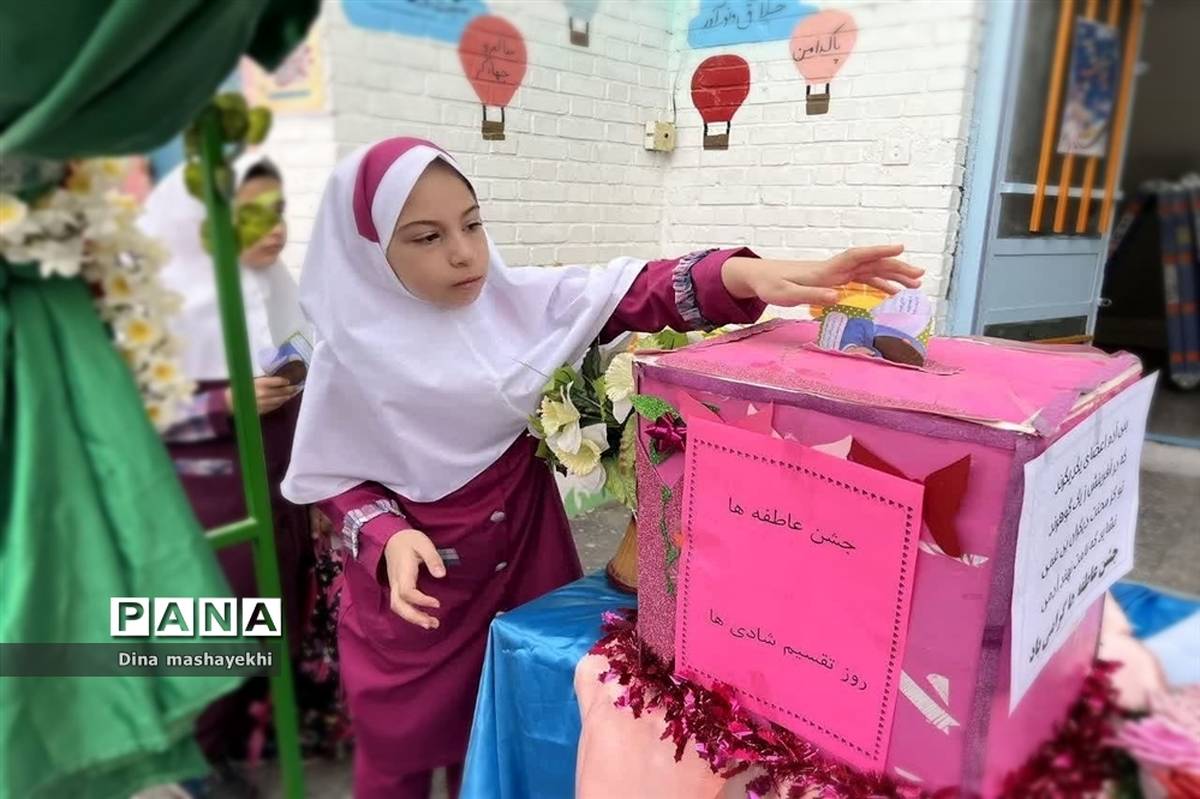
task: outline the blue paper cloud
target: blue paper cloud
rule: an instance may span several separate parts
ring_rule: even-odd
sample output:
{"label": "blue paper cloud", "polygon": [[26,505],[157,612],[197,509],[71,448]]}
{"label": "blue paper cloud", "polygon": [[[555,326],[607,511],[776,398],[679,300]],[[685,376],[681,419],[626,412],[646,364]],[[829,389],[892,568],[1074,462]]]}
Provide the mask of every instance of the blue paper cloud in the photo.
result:
{"label": "blue paper cloud", "polygon": [[563,0],[563,5],[567,8],[569,15],[573,18],[585,21],[591,20],[594,16],[598,8],[600,0]]}
{"label": "blue paper cloud", "polygon": [[690,22],[688,28],[688,44],[693,48],[704,48],[788,39],[799,20],[819,10],[816,6],[796,0],[701,0],[699,12]]}
{"label": "blue paper cloud", "polygon": [[470,20],[477,16],[488,14],[489,10],[483,0],[343,0],[343,9],[347,18],[352,24],[369,29],[457,43]]}

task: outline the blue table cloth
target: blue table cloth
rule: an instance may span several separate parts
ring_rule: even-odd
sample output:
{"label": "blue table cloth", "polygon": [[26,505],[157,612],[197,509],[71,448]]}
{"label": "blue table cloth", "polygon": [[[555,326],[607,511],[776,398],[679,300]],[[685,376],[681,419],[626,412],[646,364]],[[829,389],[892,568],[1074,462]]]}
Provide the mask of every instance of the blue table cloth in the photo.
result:
{"label": "blue table cloth", "polygon": [[[636,605],[635,598],[611,589],[602,573],[578,581],[496,619],[492,622],[467,759],[462,797],[466,799],[571,799],[574,793],[576,756],[581,724],[573,683],[575,667],[600,637],[603,611]],[[1169,636],[1187,639],[1155,650],[1169,675],[1200,661],[1192,628],[1200,629],[1200,601],[1132,583],[1121,583],[1112,590],[1138,635],[1150,645]]]}
{"label": "blue table cloth", "polygon": [[636,606],[636,598],[612,589],[603,574],[593,574],[493,620],[474,718],[462,792],[463,799],[568,799],[574,795],[576,751],[582,727],[573,686],[575,667],[601,636],[601,617],[606,610]]}

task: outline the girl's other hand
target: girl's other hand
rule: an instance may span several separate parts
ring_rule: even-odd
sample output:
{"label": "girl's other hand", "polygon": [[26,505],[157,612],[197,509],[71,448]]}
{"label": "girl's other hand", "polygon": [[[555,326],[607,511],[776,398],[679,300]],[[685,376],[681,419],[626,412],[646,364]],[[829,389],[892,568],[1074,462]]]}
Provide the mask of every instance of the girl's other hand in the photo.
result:
{"label": "girl's other hand", "polygon": [[780,306],[813,305],[830,305],[837,302],[839,294],[836,288],[852,282],[865,284],[890,294],[896,293],[901,287],[919,288],[924,270],[910,265],[895,257],[903,252],[903,244],[853,248],[822,261],[776,260],[736,257],[726,260],[722,272],[723,283],[731,295],[739,299],[757,298],[767,303]]}
{"label": "girl's other hand", "polygon": [[424,533],[410,529],[395,533],[387,542],[384,553],[388,583],[390,590],[390,609],[404,620],[428,630],[436,629],[439,625],[438,619],[418,609],[420,607],[436,609],[441,606],[438,600],[419,591],[416,586],[420,567],[422,563],[433,577],[439,579],[445,576],[445,567],[432,541]]}
{"label": "girl's other hand", "polygon": [[[291,384],[286,378],[275,376],[264,376],[255,378],[254,383],[256,404],[258,415],[264,415],[279,408],[299,392],[300,388]],[[229,407],[233,408],[232,388],[226,388],[226,402]]]}

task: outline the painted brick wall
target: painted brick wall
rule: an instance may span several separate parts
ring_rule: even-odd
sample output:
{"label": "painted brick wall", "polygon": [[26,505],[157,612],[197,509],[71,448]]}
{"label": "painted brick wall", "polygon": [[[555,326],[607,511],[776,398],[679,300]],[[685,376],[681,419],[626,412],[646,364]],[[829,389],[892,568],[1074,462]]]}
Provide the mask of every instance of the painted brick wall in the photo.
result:
{"label": "painted brick wall", "polygon": [[[320,23],[328,60],[331,115],[279,119],[268,148],[287,172],[292,232],[287,258],[299,265],[323,180],[337,157],[366,142],[393,135],[428,136],[456,154],[476,180],[491,232],[511,264],[598,262],[623,254],[650,257],[719,244],[748,244],[765,256],[821,257],[848,246],[900,241],[907,246],[909,259],[929,269],[928,292],[946,297],[959,216],[971,100],[984,8],[983,0],[844,0],[833,7],[852,14],[859,30],[855,48],[833,82],[829,113],[815,117],[805,114],[805,83],[795,68],[787,40],[698,49],[687,46],[687,25],[697,12],[698,1],[603,0],[591,25],[590,48],[569,44],[566,8],[553,0],[490,0],[490,11],[511,21],[524,35],[530,67],[506,114],[507,141],[487,143],[480,134],[481,109],[450,42],[359,27],[347,19],[343,0],[326,0]],[[728,151],[701,149],[701,119],[690,98],[691,73],[704,57],[733,52],[750,62],[751,93],[734,118]],[[678,147],[671,155],[645,151],[641,144],[645,121],[671,118],[672,92],[677,107]],[[885,149],[898,142],[907,152],[908,164],[884,164]]]}
{"label": "painted brick wall", "polygon": [[337,149],[334,137],[334,119],[332,114],[314,114],[299,116],[276,116],[270,136],[263,146],[263,153],[279,166],[284,177],[287,203],[288,243],[282,256],[283,260],[298,277],[311,234],[314,218],[325,183],[336,162]]}
{"label": "painted brick wall", "polygon": [[[945,297],[957,231],[975,64],[982,27],[982,4],[973,0],[926,0],[855,2],[848,0],[833,6],[852,15],[858,27],[857,44],[833,81],[828,114],[808,116],[805,109],[805,84],[793,62],[787,40],[697,50],[681,49],[678,100],[678,145],[665,176],[664,246],[670,251],[705,242],[734,242],[751,246],[762,256],[819,258],[851,246],[896,242],[906,244],[908,260],[929,270],[925,288],[934,296]],[[702,59],[723,52],[737,53],[751,65],[750,94],[732,121],[729,150],[703,150],[702,119],[690,100],[690,79]],[[908,151],[908,164],[884,165],[885,146],[895,141]],[[689,12],[678,17],[677,30],[695,13]]]}
{"label": "painted brick wall", "polygon": [[322,14],[328,27],[335,137],[340,155],[361,144],[389,136],[410,135],[430,138],[454,153],[474,180],[485,210],[489,231],[511,264],[553,264],[603,261],[624,254],[647,257],[658,255],[661,242],[663,156],[642,150],[643,121],[660,115],[670,100],[666,74],[673,6],[657,2],[603,2],[592,23],[591,47],[570,45],[565,6],[546,0],[490,0],[490,10],[514,23],[525,39],[530,66],[506,114],[507,140],[489,143],[480,136],[482,108],[463,72],[454,43],[356,27],[345,16],[344,1],[326,3]]}

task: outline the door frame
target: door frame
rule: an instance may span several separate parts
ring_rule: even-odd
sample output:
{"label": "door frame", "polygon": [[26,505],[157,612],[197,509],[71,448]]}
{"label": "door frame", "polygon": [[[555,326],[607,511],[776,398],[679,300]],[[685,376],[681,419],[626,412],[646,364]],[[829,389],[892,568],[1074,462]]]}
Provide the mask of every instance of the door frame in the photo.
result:
{"label": "door frame", "polygon": [[[1077,237],[999,238],[998,208],[1002,193],[1022,193],[1029,187],[1004,182],[1004,172],[1011,146],[1012,130],[1005,113],[1012,108],[1023,65],[1018,55],[1023,52],[1030,0],[991,0],[985,7],[984,35],[969,132],[959,240],[953,260],[944,330],[947,335],[979,335],[987,322],[1021,321],[1023,308],[987,317],[981,302],[987,269],[999,259],[1036,255],[1073,255],[1095,258],[1097,264],[1088,302],[1039,307],[1039,317],[1087,315],[1086,333],[1093,334],[1101,295],[1109,238],[1121,195],[1118,190],[1104,234],[1096,238]],[[1137,49],[1135,70],[1121,136],[1124,145],[1118,155],[1118,177],[1123,169],[1136,96],[1137,79],[1145,67],[1140,61],[1147,6],[1146,0],[1134,0],[1142,3],[1142,22]],[[1047,186],[1046,197],[1057,197],[1057,186]],[[1070,196],[1079,196],[1080,190],[1072,187]],[[1100,189],[1096,189],[1093,199],[1099,200]]]}

